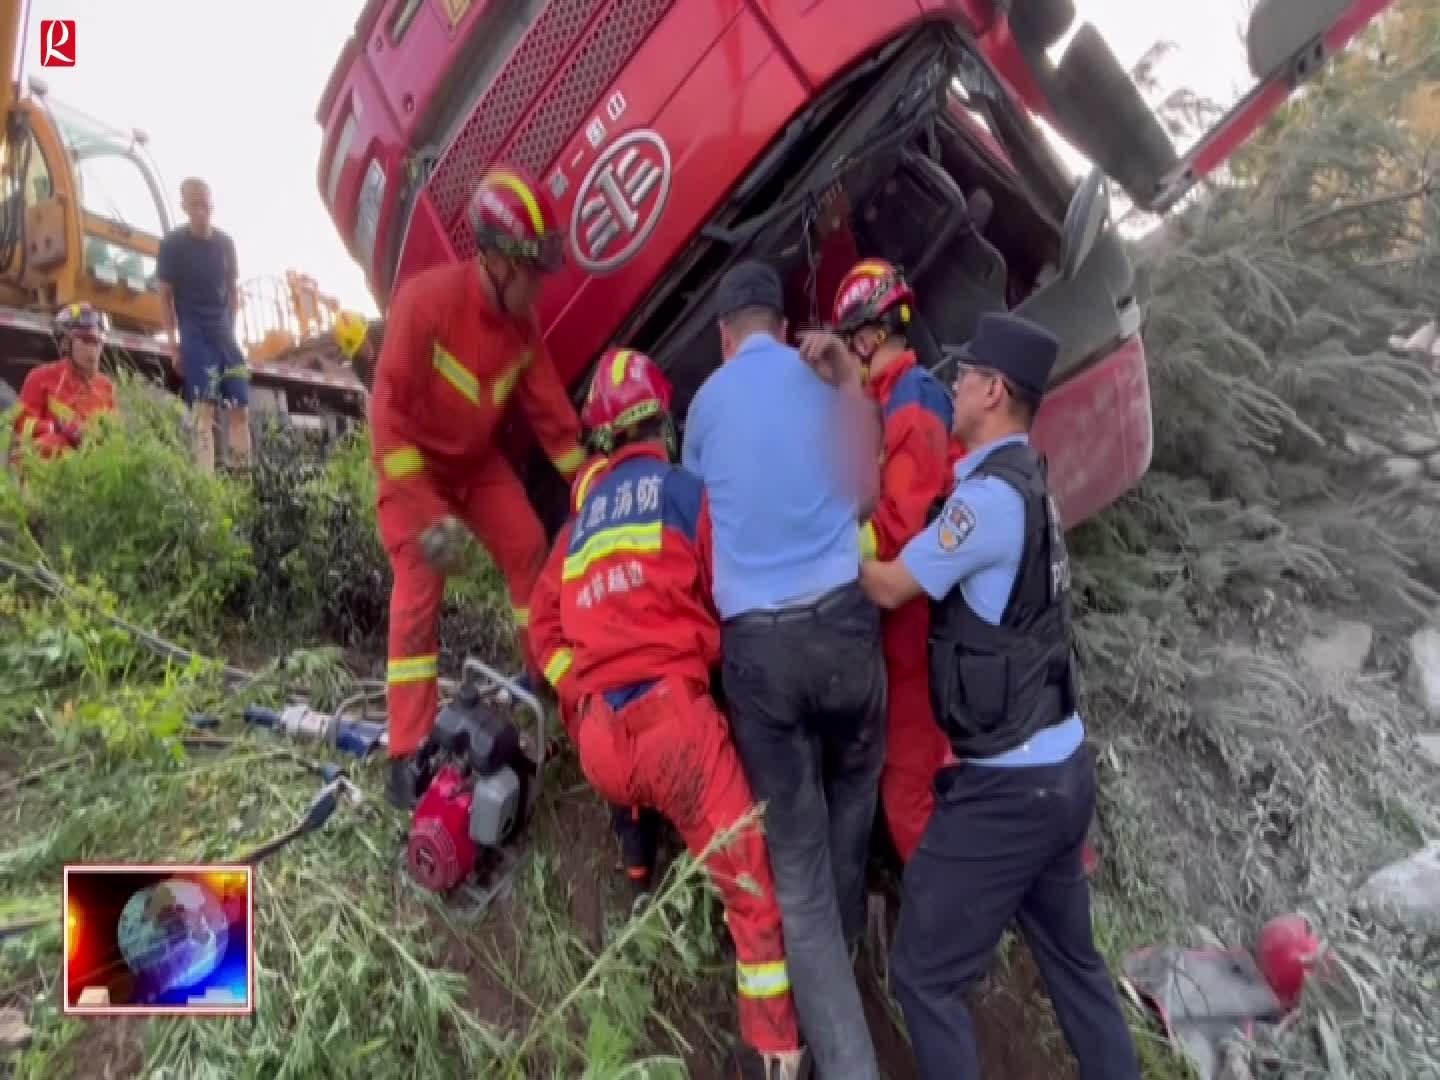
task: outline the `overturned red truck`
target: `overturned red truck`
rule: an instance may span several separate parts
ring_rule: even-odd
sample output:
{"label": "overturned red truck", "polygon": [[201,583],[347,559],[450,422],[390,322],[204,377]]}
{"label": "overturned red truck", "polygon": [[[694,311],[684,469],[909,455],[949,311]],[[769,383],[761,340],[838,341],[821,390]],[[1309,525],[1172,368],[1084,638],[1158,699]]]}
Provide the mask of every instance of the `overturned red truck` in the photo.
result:
{"label": "overturned red truck", "polygon": [[[1011,309],[1052,329],[1064,345],[1036,430],[1067,525],[1086,520],[1134,487],[1149,466],[1152,442],[1150,395],[1131,265],[1109,213],[1107,177],[1144,211],[1165,212],[1225,161],[1292,92],[1388,7],[1390,0],[1258,0],[1244,40],[1255,88],[1182,156],[1094,26],[1081,24],[1056,63],[1048,55],[1076,23],[1075,0],[369,0],[331,76],[317,114],[325,133],[318,183],[334,221],[382,307],[397,283],[429,266],[475,253],[464,206],[485,165],[497,160],[520,165],[544,182],[568,225],[570,260],[543,293],[541,316],[552,355],[577,396],[596,358],[614,341],[644,349],[676,382],[678,416],[720,358],[711,310],[714,288],[726,268],[744,257],[764,256],[786,274],[791,325],[823,319],[841,275],[861,256],[880,256],[902,266],[921,299],[913,333],[923,363],[939,370],[985,312]],[[563,515],[564,489],[514,420],[506,442],[541,508]],[[1078,184],[1060,163],[1036,121],[1049,123],[1095,165]]]}

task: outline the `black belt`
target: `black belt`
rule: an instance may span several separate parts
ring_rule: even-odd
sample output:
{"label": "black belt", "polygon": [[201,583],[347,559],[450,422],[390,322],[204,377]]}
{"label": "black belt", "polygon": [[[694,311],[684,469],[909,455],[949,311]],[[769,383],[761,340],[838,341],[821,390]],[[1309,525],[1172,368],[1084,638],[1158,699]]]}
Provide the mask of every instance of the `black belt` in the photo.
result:
{"label": "black belt", "polygon": [[830,615],[844,604],[853,600],[859,588],[858,582],[851,582],[829,591],[811,603],[770,610],[762,609],[748,611],[724,621],[722,626],[727,629],[750,629],[816,620]]}

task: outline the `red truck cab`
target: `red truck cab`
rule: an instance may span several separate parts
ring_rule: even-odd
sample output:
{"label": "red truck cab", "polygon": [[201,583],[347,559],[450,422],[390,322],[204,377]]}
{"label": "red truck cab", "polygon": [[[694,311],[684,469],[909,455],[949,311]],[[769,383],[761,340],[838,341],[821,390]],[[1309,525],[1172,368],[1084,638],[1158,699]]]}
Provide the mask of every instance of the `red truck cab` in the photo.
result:
{"label": "red truck cab", "polygon": [[[747,257],[765,257],[787,276],[791,326],[825,319],[840,275],[860,256],[882,256],[902,266],[919,294],[915,336],[922,361],[943,374],[948,347],[967,341],[981,313],[1011,309],[1052,329],[1064,344],[1051,392],[1037,418],[1036,441],[1048,454],[1059,507],[1069,525],[1088,519],[1134,486],[1148,469],[1153,444],[1149,384],[1129,257],[1110,216],[1107,176],[1142,210],[1164,212],[1219,166],[1321,64],[1381,13],[1390,0],[1259,0],[1245,40],[1256,88],[1182,157],[1094,27],[1082,24],[1056,64],[1048,55],[1075,23],[1074,0],[369,0],[332,74],[317,114],[325,133],[318,183],[335,223],[382,307],[397,283],[430,265],[475,254],[463,210],[479,175],[491,161],[522,165],[550,190],[568,230],[569,262],[545,287],[540,314],[552,353],[577,397],[596,358],[612,342],[639,347],[659,359],[676,383],[678,416],[719,357],[711,298],[724,269]],[[1048,122],[1095,164],[1080,184],[1063,169],[1035,118]],[[533,470],[532,491],[539,495],[550,480]]]}

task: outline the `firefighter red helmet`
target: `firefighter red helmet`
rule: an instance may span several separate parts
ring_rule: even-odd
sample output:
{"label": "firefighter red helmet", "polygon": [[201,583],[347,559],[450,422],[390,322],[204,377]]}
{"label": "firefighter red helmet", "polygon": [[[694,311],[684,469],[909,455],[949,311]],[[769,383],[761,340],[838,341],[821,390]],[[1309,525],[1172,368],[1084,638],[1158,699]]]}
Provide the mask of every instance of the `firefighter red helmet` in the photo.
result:
{"label": "firefighter red helmet", "polygon": [[1303,983],[1320,955],[1322,945],[1303,915],[1287,914],[1272,919],[1261,928],[1257,948],[1257,958],[1261,973],[1286,1007],[1293,1006],[1299,999]]}
{"label": "firefighter red helmet", "polygon": [[892,311],[899,327],[903,327],[910,322],[910,311],[915,302],[914,293],[897,268],[885,260],[869,258],[856,264],[843,278],[836,291],[832,319],[836,331],[843,335],[852,334],[865,325],[880,322]]}
{"label": "firefighter red helmet", "polygon": [[672,385],[653,360],[639,351],[613,347],[601,357],[580,415],[581,423],[601,445],[613,442],[614,436],[631,429],[647,419],[668,417],[672,396]]}
{"label": "firefighter red helmet", "polygon": [[100,340],[106,332],[106,320],[104,315],[90,304],[85,302],[74,302],[64,306],[55,314],[52,326],[54,334],[63,342],[69,335],[75,334],[94,340]]}
{"label": "firefighter red helmet", "polygon": [[553,206],[543,190],[521,171],[511,166],[497,166],[488,170],[481,179],[469,205],[468,215],[479,249],[494,251],[506,257],[530,262],[543,272],[557,271],[564,263],[564,241]]}

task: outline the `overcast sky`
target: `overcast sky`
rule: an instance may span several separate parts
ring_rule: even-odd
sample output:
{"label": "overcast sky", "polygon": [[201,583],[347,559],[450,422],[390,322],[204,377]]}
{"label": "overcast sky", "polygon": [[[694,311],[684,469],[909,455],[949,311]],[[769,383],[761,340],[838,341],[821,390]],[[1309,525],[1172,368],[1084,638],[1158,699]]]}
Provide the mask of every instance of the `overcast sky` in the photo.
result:
{"label": "overcast sky", "polygon": [[[24,74],[44,78],[53,97],[117,128],[145,130],[173,209],[179,180],[194,173],[211,181],[217,223],[235,238],[244,278],[282,274],[291,267],[313,274],[325,291],[368,313],[375,311],[360,270],[348,257],[319,198],[315,175],[322,132],[312,117],[323,86],[365,0],[245,0],[235,3],[177,0],[33,0]],[[1235,28],[1250,0],[1217,0],[1204,6],[1136,0],[1076,0],[1082,17],[1095,21],[1127,68],[1161,37],[1179,41],[1181,49],[1161,70],[1168,86],[1186,85],[1215,98],[1229,98],[1246,71]],[[127,166],[112,164],[86,190],[91,203],[105,200],[137,226],[154,227],[143,189]],[[50,17],[76,20],[76,66],[69,69],[39,68],[39,21]]]}

